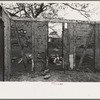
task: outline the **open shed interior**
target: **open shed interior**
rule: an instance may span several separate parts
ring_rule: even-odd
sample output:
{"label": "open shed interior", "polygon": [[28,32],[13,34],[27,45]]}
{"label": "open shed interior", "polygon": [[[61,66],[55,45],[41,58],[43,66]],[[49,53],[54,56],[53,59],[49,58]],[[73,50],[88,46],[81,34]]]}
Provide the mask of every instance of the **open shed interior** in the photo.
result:
{"label": "open shed interior", "polygon": [[57,70],[57,69],[65,71],[68,70],[86,71],[90,71],[92,72],[96,70],[100,71],[100,23],[95,22],[81,21],[74,21],[59,19],[50,19],[52,20],[46,19],[28,19],[22,18],[24,19],[12,17],[12,19],[4,10],[3,12],[1,8],[0,32],[0,52],[0,66],[0,80],[4,80],[9,79],[10,75],[12,75],[18,73],[23,73],[40,72],[46,69],[48,69]]}
{"label": "open shed interior", "polygon": [[11,62],[12,64],[11,69],[12,73],[21,72],[23,72],[42,71],[46,69],[55,70],[89,70],[93,71],[95,68],[95,55],[94,50],[95,46],[94,35],[94,26],[93,24],[85,23],[79,22],[81,23],[65,22],[67,23],[55,22],[38,21],[36,22],[32,21],[28,20],[28,21],[21,20],[16,21],[12,20],[11,25]]}
{"label": "open shed interior", "polygon": [[48,54],[48,61],[49,59],[48,64],[48,68],[54,70],[52,69],[57,70],[63,70],[63,59],[62,61],[63,57],[63,47],[62,32],[62,23],[48,23],[48,31],[49,29],[48,34],[48,42],[47,40],[48,44],[48,50],[47,48],[48,52],[47,50]]}

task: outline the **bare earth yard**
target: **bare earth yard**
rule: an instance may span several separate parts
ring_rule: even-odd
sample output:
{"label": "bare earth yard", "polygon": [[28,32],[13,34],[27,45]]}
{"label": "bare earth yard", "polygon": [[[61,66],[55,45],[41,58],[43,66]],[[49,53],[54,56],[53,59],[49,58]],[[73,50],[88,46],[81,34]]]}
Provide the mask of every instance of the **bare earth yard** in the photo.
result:
{"label": "bare earth yard", "polygon": [[44,76],[39,74],[40,73],[33,73],[35,72],[27,73],[19,73],[13,74],[13,77],[12,75],[10,81],[21,81],[25,82],[25,81],[40,82],[100,82],[100,73],[96,72],[98,73],[81,72],[73,71],[66,71],[65,73],[62,71],[51,71],[47,74],[51,75],[50,78],[46,79],[44,79]]}

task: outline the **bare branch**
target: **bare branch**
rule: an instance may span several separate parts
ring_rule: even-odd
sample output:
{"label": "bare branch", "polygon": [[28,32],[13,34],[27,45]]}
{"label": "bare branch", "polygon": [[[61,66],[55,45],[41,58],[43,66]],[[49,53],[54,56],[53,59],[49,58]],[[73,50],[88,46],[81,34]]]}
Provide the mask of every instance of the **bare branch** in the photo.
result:
{"label": "bare branch", "polygon": [[81,11],[79,11],[81,15],[82,15],[89,20],[90,20],[86,15],[85,17],[85,13],[84,15]]}
{"label": "bare branch", "polygon": [[31,5],[30,4],[29,8],[32,14],[32,17],[34,17],[33,6]]}
{"label": "bare branch", "polygon": [[67,3],[62,3],[65,5],[66,5],[74,10],[85,12],[85,10],[81,9],[80,9],[73,7]]}
{"label": "bare branch", "polygon": [[[67,3],[64,3],[62,4],[66,5],[72,9],[77,11],[82,15],[89,20],[91,19],[87,18],[89,17],[85,15],[87,15],[86,12],[86,10],[82,10],[87,7],[81,7],[81,9],[76,8],[72,6]],[[83,14],[84,12],[85,14]],[[82,14],[82,12],[83,12],[83,13]]]}
{"label": "bare branch", "polygon": [[40,7],[36,9],[36,15],[34,17],[36,18],[39,14],[43,12],[43,9],[44,3],[41,3]]}
{"label": "bare branch", "polygon": [[[54,17],[55,14],[57,16],[58,9],[64,9],[64,8],[67,8],[65,6],[70,7],[72,9],[78,11],[82,15],[89,20],[88,12],[86,10],[87,7],[88,7],[88,4],[72,3],[73,4],[63,3],[64,4],[59,6],[59,4],[56,4],[56,3],[48,3],[48,4],[44,4],[44,3],[16,3],[16,6],[14,6],[10,8],[7,7],[6,9],[11,10],[12,12],[15,12],[14,14],[17,14],[20,13],[20,16],[23,15],[30,18],[30,17],[36,18],[38,16],[42,13],[44,16],[45,17],[45,14],[47,14],[48,17],[49,15]],[[47,10],[51,12],[46,12]],[[55,4],[55,6],[51,6]],[[21,13],[23,11],[24,13]],[[63,5],[65,5],[64,7]]]}
{"label": "bare branch", "polygon": [[15,15],[22,11],[24,9],[22,9],[18,10],[18,11],[14,13]]}

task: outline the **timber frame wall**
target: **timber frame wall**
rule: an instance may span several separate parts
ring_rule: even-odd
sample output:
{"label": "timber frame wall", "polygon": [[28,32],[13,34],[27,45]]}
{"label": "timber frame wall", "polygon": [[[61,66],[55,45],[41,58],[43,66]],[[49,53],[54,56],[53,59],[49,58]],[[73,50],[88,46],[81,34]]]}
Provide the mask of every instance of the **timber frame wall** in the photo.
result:
{"label": "timber frame wall", "polygon": [[[97,39],[98,37],[97,38],[96,34],[100,34],[98,31],[100,31],[100,22],[92,21],[86,21],[76,20],[72,20],[56,19],[43,19],[35,18],[37,19],[29,18],[23,18],[11,17],[2,6],[2,16],[0,18],[4,23],[4,27],[5,25],[4,30],[4,52],[5,50],[4,59],[4,80],[7,81],[10,79],[11,67],[11,63],[10,59],[11,61],[10,54],[11,50],[10,41],[11,27],[10,29],[11,20],[16,21],[28,21],[33,22],[31,21],[35,22],[33,21],[38,22],[36,21],[45,22],[55,22],[62,23],[64,26],[64,23],[74,24],[76,23],[80,24],[79,23],[83,24],[81,23],[90,24],[91,24],[95,26],[94,29],[94,35],[96,38],[94,40],[95,44],[94,51],[94,57],[95,55],[94,59],[96,59],[96,55],[100,54],[100,51],[96,51],[96,48],[97,50],[100,46]],[[100,55],[99,57],[98,55],[97,60],[93,61],[95,62],[95,67],[96,65],[99,66],[99,70],[100,68],[100,61],[99,63],[100,59]]]}
{"label": "timber frame wall", "polygon": [[11,17],[2,6],[0,6],[1,10],[1,14],[0,18],[4,23],[4,69],[3,67],[4,71],[3,73],[4,73],[3,77],[4,79],[2,80],[7,81],[10,79],[10,71],[11,73],[10,69],[11,65],[10,58],[10,50],[11,52],[10,47],[11,49],[10,44],[10,21]]}
{"label": "timber frame wall", "polygon": [[[70,43],[71,42],[70,38],[71,39],[70,35],[73,35],[72,40],[73,42],[74,40],[74,36],[77,32],[75,34],[74,30],[75,31],[79,28],[81,29],[77,31],[80,32],[78,31],[82,31],[82,27],[79,26],[81,25],[85,26],[85,28],[84,30],[88,32],[82,32],[85,33],[91,33],[91,30],[93,27],[94,31],[93,31],[94,33],[93,34],[97,33],[95,31],[95,27],[92,26],[96,26],[94,25],[99,24],[99,22],[93,21],[88,21],[74,20],[57,19],[44,19],[34,18],[36,19],[32,18],[22,18],[12,17],[11,20],[18,22],[16,21],[21,21],[36,22],[43,22],[50,23],[48,22],[58,23],[62,23],[62,30],[63,28],[62,32],[62,36],[63,40],[62,39],[63,45],[63,58],[64,56],[63,63],[63,68],[68,69],[70,69],[70,66],[72,66],[74,69],[75,65],[73,64],[71,65],[69,59],[70,59],[69,56],[71,54],[73,54],[74,59],[73,63],[75,62],[75,57],[74,53],[75,53],[74,47],[74,43],[72,43],[74,42]],[[65,23],[69,24],[68,25],[67,30],[65,27]],[[71,46],[73,46],[73,50],[70,46],[70,44],[72,44]],[[90,25],[91,27],[86,27],[86,26]],[[94,60],[95,58],[95,54],[97,53],[94,53]],[[95,48],[94,46],[94,50],[95,52]],[[94,62],[95,64],[95,59]],[[91,28],[89,29],[87,28]],[[67,68],[66,67],[67,65]]]}

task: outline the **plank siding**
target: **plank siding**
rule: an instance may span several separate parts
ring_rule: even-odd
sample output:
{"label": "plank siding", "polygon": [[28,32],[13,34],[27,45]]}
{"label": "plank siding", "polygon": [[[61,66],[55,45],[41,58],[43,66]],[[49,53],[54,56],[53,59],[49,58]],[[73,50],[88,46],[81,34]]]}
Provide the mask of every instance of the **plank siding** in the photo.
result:
{"label": "plank siding", "polygon": [[11,64],[10,53],[11,49],[10,44],[10,19],[7,13],[3,10],[2,11],[2,19],[4,23],[4,80],[7,81],[10,79],[11,68]]}
{"label": "plank siding", "polygon": [[47,36],[48,32],[47,34],[48,30],[48,23],[46,22],[33,22],[32,25],[32,31],[33,29],[32,36],[32,45],[34,46],[31,46],[35,49],[32,50],[32,54],[34,55],[34,62],[35,70],[39,71],[44,69],[46,67],[46,63],[47,51]]}

